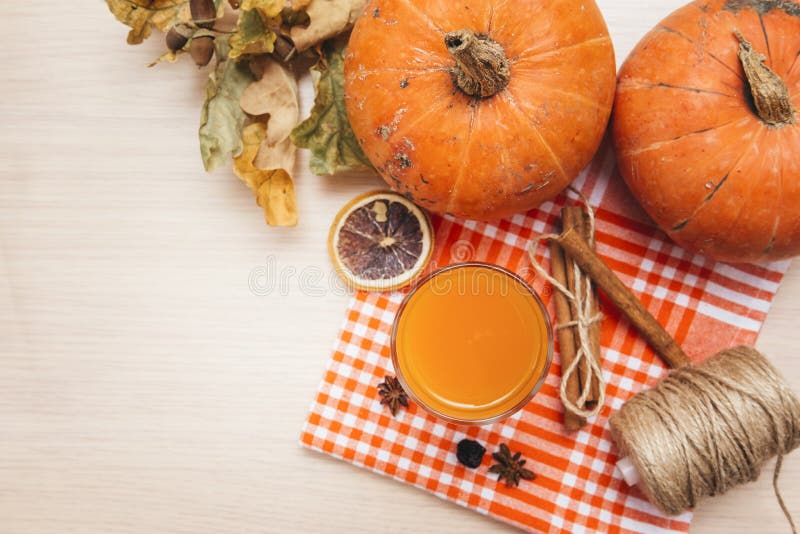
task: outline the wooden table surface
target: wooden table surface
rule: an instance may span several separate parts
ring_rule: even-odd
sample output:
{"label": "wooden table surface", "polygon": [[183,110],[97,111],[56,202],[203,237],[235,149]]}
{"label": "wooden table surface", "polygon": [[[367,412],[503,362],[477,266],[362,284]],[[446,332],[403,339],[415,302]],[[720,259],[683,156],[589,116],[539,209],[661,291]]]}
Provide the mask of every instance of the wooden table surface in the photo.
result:
{"label": "wooden table surface", "polygon": [[[4,58],[0,88],[0,533],[212,532],[503,532],[511,529],[415,489],[298,447],[299,432],[345,310],[347,296],[337,292],[326,250],[327,227],[340,206],[357,193],[383,184],[371,175],[316,177],[308,173],[305,153],[295,169],[301,223],[294,229],[267,228],[250,192],[227,170],[208,175],[201,169],[196,132],[206,76],[187,61],[147,69],[143,66],[163,50],[158,37],[136,48],[125,45],[126,29],[112,18],[100,0],[73,3],[17,2],[7,4],[0,37]],[[696,533],[788,532],[771,491],[771,465],[759,481],[702,505],[692,528]],[[787,276],[758,343],[796,388],[800,385],[800,360],[797,355],[800,308],[800,263]],[[601,0],[619,58],[624,58],[638,39],[681,1]],[[800,454],[788,457],[780,485],[795,515],[800,518]],[[282,277],[268,296],[254,294],[248,284],[252,271],[268,266]],[[307,79],[302,92],[304,109],[311,105]]]}

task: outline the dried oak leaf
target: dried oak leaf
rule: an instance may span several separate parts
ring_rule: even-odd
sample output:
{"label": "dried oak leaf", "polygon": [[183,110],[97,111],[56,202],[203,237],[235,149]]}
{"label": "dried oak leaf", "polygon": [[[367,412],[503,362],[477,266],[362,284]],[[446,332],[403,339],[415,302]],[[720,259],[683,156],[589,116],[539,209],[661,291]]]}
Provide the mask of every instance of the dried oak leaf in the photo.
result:
{"label": "dried oak leaf", "polygon": [[310,168],[316,174],[333,174],[345,170],[371,167],[358,142],[347,118],[344,102],[344,55],[346,47],[346,39],[337,39],[325,43],[322,50],[323,55],[318,62],[311,70],[316,94],[314,105],[308,118],[295,127],[292,133],[292,139],[297,146],[311,149]]}
{"label": "dried oak leaf", "polygon": [[248,125],[242,132],[243,149],[240,155],[234,158],[233,163],[234,172],[242,181],[250,187],[257,199],[257,203],[263,208],[267,224],[275,226],[294,226],[297,222],[297,208],[293,184],[291,178],[285,169],[262,170],[255,167],[253,162],[266,136],[267,125],[261,121]]}
{"label": "dried oak leaf", "polygon": [[292,4],[295,11],[304,9],[310,18],[310,23],[306,26],[293,26],[290,31],[290,36],[298,51],[303,51],[323,41],[333,37],[349,29],[355,22],[364,9],[368,0],[312,0]]}
{"label": "dried oak leaf", "polygon": [[[178,23],[191,21],[190,0],[106,0],[109,10],[119,21],[129,26],[131,29],[127,37],[128,44],[139,44],[149,37],[154,27],[162,31],[168,31],[170,27]],[[214,0],[220,16],[223,8],[221,0]]]}
{"label": "dried oak leaf", "polygon": [[280,14],[287,0],[244,0],[240,5],[240,11],[236,29],[230,40],[231,50],[229,57],[235,59],[245,55],[264,54],[271,53],[274,49],[274,45],[277,35],[269,28],[281,24]]}
{"label": "dried oak leaf", "polygon": [[254,162],[257,168],[267,170],[282,168],[288,170],[293,168],[296,149],[290,138],[291,133],[299,119],[299,100],[297,83],[291,72],[281,64],[267,56],[252,59],[251,69],[258,73],[260,79],[250,84],[243,92],[239,102],[241,107],[247,114],[258,117],[268,117],[266,134]]}
{"label": "dried oak leaf", "polygon": [[[239,100],[244,90],[253,80],[253,76],[246,64],[228,60],[219,62],[214,72],[210,74],[206,87],[206,99],[202,109],[199,133],[201,154],[206,170],[210,171],[225,163],[230,154],[238,155],[242,150],[241,133],[245,115],[239,104]],[[217,57],[225,57],[226,53],[221,53],[218,48]]]}

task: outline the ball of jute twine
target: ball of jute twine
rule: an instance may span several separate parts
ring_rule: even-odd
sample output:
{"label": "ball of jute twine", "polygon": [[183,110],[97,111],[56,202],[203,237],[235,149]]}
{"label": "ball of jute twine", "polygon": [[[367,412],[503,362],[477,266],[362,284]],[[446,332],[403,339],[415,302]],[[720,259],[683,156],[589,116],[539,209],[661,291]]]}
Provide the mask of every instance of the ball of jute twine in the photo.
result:
{"label": "ball of jute twine", "polygon": [[722,352],[700,364],[677,369],[654,388],[635,395],[610,420],[611,431],[619,448],[634,464],[640,476],[640,486],[650,500],[668,514],[675,515],[695,506],[701,498],[723,493],[734,486],[757,479],[761,468],[771,457],[778,456],[772,484],[780,505],[795,532],[795,526],[777,487],[782,456],[800,445],[800,400],[763,355],[754,349],[742,346]]}

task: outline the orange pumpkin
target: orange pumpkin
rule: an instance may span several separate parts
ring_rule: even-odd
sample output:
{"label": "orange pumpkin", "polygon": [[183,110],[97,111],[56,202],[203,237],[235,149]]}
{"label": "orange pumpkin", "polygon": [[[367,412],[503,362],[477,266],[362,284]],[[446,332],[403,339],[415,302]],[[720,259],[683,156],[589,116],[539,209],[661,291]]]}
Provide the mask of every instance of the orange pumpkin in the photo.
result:
{"label": "orange pumpkin", "polygon": [[616,81],[613,49],[602,15],[592,0],[371,0],[353,30],[345,60],[345,96],[348,118],[366,155],[391,187],[428,209],[473,219],[494,219],[532,208],[557,195],[582,169],[597,151],[610,114]]}
{"label": "orange pumpkin", "polygon": [[680,245],[719,260],[737,262],[779,259],[800,254],[800,117],[796,110],[800,108],[800,3],[783,0],[697,0],[667,17],[641,41],[621,69],[613,122],[613,135],[621,174],[650,216]]}

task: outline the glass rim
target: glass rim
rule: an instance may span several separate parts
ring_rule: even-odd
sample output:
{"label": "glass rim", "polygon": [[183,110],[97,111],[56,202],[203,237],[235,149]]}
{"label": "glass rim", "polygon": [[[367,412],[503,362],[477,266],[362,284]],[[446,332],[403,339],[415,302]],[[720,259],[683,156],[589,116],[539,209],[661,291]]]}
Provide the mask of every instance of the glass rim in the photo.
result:
{"label": "glass rim", "polygon": [[[437,269],[415,282],[400,304],[393,321],[390,342],[390,353],[396,376],[407,395],[427,412],[434,416],[447,422],[462,425],[477,426],[489,424],[503,420],[518,412],[530,402],[543,385],[549,373],[553,358],[554,348],[554,335],[551,321],[547,309],[538,293],[519,275],[499,265],[478,261],[470,261],[450,265]],[[402,372],[397,352],[397,338],[399,323],[404,311],[410,300],[416,292],[435,277],[445,272],[468,267],[481,267],[496,271],[510,277],[519,283],[533,297],[539,308],[544,319],[547,338],[547,348],[544,365],[540,377],[534,384],[529,393],[515,405],[501,413],[490,418],[474,419],[466,419],[449,416],[433,408],[420,399],[409,385]]]}

